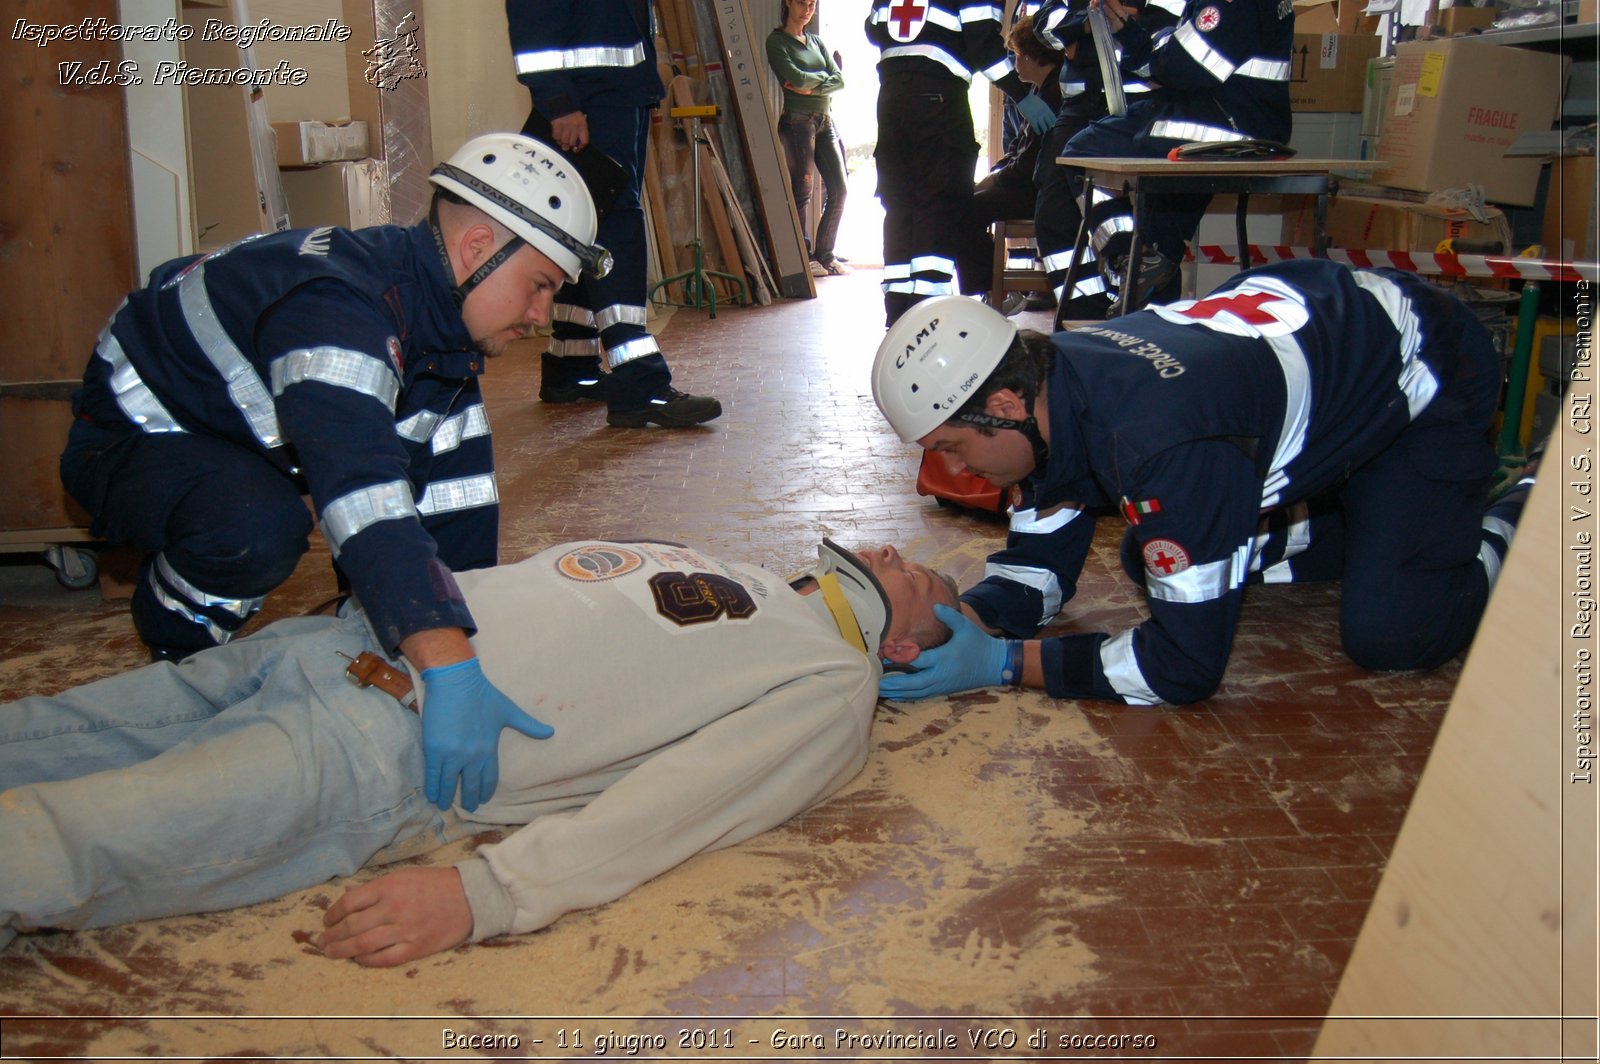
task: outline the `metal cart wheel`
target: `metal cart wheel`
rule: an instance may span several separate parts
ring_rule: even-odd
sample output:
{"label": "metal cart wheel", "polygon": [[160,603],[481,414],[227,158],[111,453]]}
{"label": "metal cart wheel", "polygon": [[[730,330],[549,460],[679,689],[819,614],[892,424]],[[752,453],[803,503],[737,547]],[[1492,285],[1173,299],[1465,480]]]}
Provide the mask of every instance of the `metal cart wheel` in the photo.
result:
{"label": "metal cart wheel", "polygon": [[64,545],[50,547],[43,552],[43,558],[55,571],[57,581],[65,588],[82,591],[95,585],[99,576],[96,556],[91,550]]}

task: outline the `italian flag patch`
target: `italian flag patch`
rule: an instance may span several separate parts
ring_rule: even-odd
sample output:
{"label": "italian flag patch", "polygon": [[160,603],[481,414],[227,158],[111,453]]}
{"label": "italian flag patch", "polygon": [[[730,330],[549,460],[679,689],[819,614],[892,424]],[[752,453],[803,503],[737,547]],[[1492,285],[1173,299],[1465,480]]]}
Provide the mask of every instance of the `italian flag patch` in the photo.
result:
{"label": "italian flag patch", "polygon": [[1159,500],[1154,498],[1136,501],[1123,497],[1121,510],[1124,516],[1130,525],[1137,525],[1141,524],[1143,517],[1147,515],[1160,512],[1161,508]]}

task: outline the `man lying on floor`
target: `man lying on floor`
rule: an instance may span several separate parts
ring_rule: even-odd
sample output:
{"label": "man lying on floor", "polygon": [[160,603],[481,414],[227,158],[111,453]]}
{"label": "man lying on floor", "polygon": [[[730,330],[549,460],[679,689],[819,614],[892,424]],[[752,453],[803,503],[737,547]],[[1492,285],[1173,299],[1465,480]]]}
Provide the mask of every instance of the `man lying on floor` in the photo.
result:
{"label": "man lying on floor", "polygon": [[319,944],[328,956],[391,967],[470,941],[544,927],[566,912],[608,902],[695,854],[739,842],[791,818],[843,785],[863,766],[883,658],[909,660],[948,636],[932,606],[956,604],[954,584],[888,548],[851,555],[824,538],[816,569],[789,582],[673,544],[593,542],[559,545],[515,565],[456,574],[478,626],[474,646],[494,686],[554,726],[545,740],[506,730],[500,737],[499,781],[485,780],[483,804],[440,810],[425,795],[419,713],[426,714],[426,686],[385,653],[353,602],[336,617],[294,617],[175,665],[163,662],[65,692],[0,707],[0,888],[0,947],[24,930],[87,928],[156,917],[219,910],[266,900],[460,837],[484,825],[524,825],[453,867],[408,867],[349,890],[328,910]]}

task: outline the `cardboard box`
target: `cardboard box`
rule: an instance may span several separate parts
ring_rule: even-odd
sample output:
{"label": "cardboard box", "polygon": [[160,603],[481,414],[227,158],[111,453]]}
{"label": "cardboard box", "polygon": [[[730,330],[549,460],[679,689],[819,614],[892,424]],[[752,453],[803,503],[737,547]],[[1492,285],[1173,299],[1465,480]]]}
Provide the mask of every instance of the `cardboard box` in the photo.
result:
{"label": "cardboard box", "polygon": [[1492,25],[1496,17],[1496,8],[1492,5],[1487,7],[1455,6],[1439,12],[1435,20],[1435,24],[1444,36],[1451,36],[1466,34],[1475,29],[1486,29]]}
{"label": "cardboard box", "polygon": [[371,156],[367,123],[358,121],[341,124],[332,124],[310,120],[294,122],[272,122],[277,148],[276,158],[278,167],[297,167],[340,161],[360,160]]}
{"label": "cardboard box", "polygon": [[1600,21],[1600,0],[1580,0],[1576,21],[1579,24],[1591,24]]}
{"label": "cardboard box", "polygon": [[1392,90],[1395,60],[1392,56],[1370,60],[1367,65],[1362,111],[1361,132],[1363,137],[1376,139],[1381,133],[1384,116],[1388,113],[1390,95]]}
{"label": "cardboard box", "polygon": [[1350,34],[1356,32],[1365,0],[1294,0],[1295,33],[1316,35],[1327,34]]}
{"label": "cardboard box", "polygon": [[1549,129],[1558,114],[1571,61],[1568,57],[1496,44],[1479,36],[1401,43],[1396,59],[1394,79],[1379,141],[1379,157],[1383,164],[1373,180],[1387,186],[1429,192],[1474,183],[1482,185],[1488,200],[1519,205],[1533,204],[1542,161],[1534,157],[1504,158],[1504,153],[1524,132]]}
{"label": "cardboard box", "polygon": [[386,223],[389,217],[382,197],[388,186],[383,163],[374,159],[336,162],[310,168],[281,171],[288,202],[291,225],[296,228],[331,226],[358,228]]}
{"label": "cardboard box", "polygon": [[[1498,241],[1507,253],[1511,248],[1511,230],[1505,215],[1496,208],[1487,208],[1487,222],[1478,222],[1463,210],[1392,200],[1346,195],[1330,198],[1326,224],[1329,246],[1337,248],[1432,253],[1443,240],[1451,238],[1478,242]],[[1284,242],[1291,246],[1314,247],[1314,204],[1298,196],[1285,214]]]}
{"label": "cardboard box", "polygon": [[1305,113],[1295,115],[1291,137],[1288,142],[1303,158],[1342,160],[1361,159],[1360,115],[1351,113]]}
{"label": "cardboard box", "polygon": [[1294,112],[1361,112],[1363,104],[1368,63],[1379,56],[1381,41],[1375,36],[1350,36],[1335,34],[1311,34],[1295,33],[1291,54],[1290,100]]}
{"label": "cardboard box", "polygon": [[1547,255],[1569,261],[1597,261],[1596,212],[1597,158],[1590,156],[1562,156],[1552,164],[1541,237]]}

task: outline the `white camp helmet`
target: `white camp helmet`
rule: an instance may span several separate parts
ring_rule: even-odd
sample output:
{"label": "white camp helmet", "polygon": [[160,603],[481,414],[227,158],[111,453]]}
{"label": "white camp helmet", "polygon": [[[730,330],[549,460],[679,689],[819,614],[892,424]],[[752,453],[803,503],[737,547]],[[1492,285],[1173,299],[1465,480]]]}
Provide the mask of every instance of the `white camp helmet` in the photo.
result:
{"label": "white camp helmet", "polygon": [[[818,548],[818,564],[814,569],[789,581],[794,583],[808,577],[816,580],[819,586],[817,598],[840,629],[842,636],[874,660],[892,622],[892,613],[887,594],[879,582],[859,556],[825,537]],[[842,605],[848,607],[848,617],[838,608]],[[837,602],[835,596],[842,598],[844,603]],[[846,630],[847,625],[853,626],[853,631]]]}
{"label": "white camp helmet", "polygon": [[925,299],[913,305],[892,325],[878,349],[872,372],[872,389],[875,403],[904,442],[916,442],[949,419],[991,374],[1011,345],[1018,331],[1014,322],[980,301],[961,296],[941,296]]}
{"label": "white camp helmet", "polygon": [[583,269],[602,277],[611,269],[611,255],[594,243],[599,219],[589,188],[568,161],[547,144],[519,134],[495,133],[472,138],[430,173],[429,182],[460,197],[498,221],[557,265],[571,282],[576,282]]}

